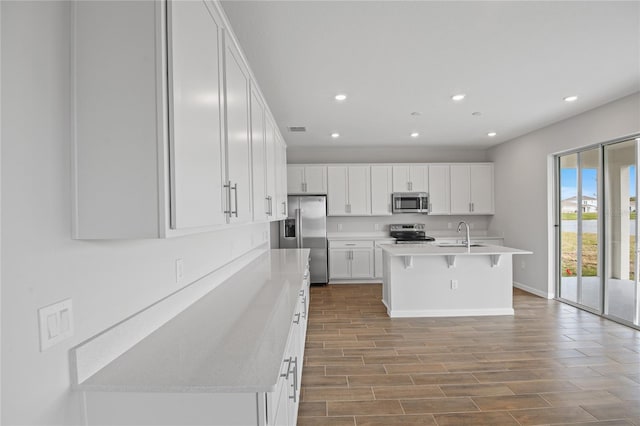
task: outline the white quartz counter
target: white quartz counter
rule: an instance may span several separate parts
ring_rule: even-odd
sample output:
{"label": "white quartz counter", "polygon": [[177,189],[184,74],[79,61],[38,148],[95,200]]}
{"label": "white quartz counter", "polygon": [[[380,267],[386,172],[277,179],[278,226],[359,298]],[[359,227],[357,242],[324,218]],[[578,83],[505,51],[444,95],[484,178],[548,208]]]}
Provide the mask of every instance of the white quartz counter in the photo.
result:
{"label": "white quartz counter", "polygon": [[93,391],[162,392],[268,392],[275,390],[290,329],[308,263],[309,249],[288,249],[267,251],[177,316],[141,341],[101,370],[77,386],[78,390]]}
{"label": "white quartz counter", "polygon": [[380,246],[382,250],[388,253],[392,256],[440,256],[463,255],[490,255],[513,254],[530,254],[533,252],[501,246],[488,245],[484,245],[468,249],[465,247],[449,246],[441,247],[435,242],[434,244],[410,244],[386,245]]}

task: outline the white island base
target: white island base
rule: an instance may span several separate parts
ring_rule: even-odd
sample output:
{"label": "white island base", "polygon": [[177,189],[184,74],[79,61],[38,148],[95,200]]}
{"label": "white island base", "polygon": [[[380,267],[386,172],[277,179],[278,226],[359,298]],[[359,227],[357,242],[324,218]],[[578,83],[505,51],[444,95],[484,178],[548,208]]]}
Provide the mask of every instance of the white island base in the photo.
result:
{"label": "white island base", "polygon": [[383,301],[390,317],[428,317],[459,316],[514,315],[512,296],[512,258],[514,254],[530,254],[530,252],[499,246],[472,247],[471,249],[455,247],[446,248],[435,246],[396,246],[383,246],[384,277],[383,286]]}

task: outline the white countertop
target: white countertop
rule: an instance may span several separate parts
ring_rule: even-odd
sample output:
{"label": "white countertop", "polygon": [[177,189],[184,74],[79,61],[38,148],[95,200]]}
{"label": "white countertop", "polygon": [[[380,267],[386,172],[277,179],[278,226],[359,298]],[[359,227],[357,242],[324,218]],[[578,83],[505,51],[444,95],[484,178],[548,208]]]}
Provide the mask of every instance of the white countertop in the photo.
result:
{"label": "white countertop", "polygon": [[309,249],[281,249],[266,252],[209,293],[78,386],[77,390],[145,392],[267,392],[275,390],[290,329],[309,256]]}
{"label": "white countertop", "polygon": [[472,247],[468,249],[465,247],[440,247],[436,244],[416,244],[386,245],[380,246],[382,250],[388,253],[392,256],[434,256],[467,255],[490,255],[513,254],[532,254],[532,252],[518,249],[501,246],[487,245],[483,245],[479,247]]}

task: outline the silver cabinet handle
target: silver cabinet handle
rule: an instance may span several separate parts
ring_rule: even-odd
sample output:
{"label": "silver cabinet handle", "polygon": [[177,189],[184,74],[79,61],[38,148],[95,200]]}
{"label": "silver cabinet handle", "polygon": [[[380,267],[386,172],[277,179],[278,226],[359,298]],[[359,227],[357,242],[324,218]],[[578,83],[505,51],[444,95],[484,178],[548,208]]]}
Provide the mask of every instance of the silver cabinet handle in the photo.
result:
{"label": "silver cabinet handle", "polygon": [[354,243],[347,243],[344,245],[349,246],[356,246],[356,244]]}
{"label": "silver cabinet handle", "polygon": [[287,203],[283,201],[282,203],[283,209],[283,210],[282,214],[285,215],[287,214],[286,204]]}
{"label": "silver cabinet handle", "polygon": [[231,183],[229,180],[227,183],[222,186],[226,189],[226,192],[227,210],[224,210],[224,213],[229,215],[230,218],[232,214],[231,205]]}
{"label": "silver cabinet handle", "polygon": [[471,202],[469,202],[469,207],[468,205],[469,211],[470,213],[472,211]]}
{"label": "silver cabinet handle", "polygon": [[296,317],[296,320],[293,321],[294,324],[298,324],[300,323],[301,313],[297,313],[293,316]]}
{"label": "silver cabinet handle", "polygon": [[287,368],[285,373],[281,373],[280,376],[286,378],[287,380],[290,373],[290,372],[292,360],[291,356],[290,358],[284,360],[283,363],[287,364]]}
{"label": "silver cabinet handle", "polygon": [[297,402],[297,393],[298,387],[297,378],[298,360],[296,356],[292,361],[291,364],[293,364],[293,371],[291,372],[293,375],[293,381],[292,385],[293,389],[293,395],[288,397],[290,398],[288,399],[293,399],[294,403]]}
{"label": "silver cabinet handle", "polygon": [[306,298],[306,296],[302,298],[302,302],[304,309],[302,314],[302,318],[305,319],[307,318]]}
{"label": "silver cabinet handle", "polygon": [[235,205],[235,209],[231,214],[235,215],[236,219],[238,216],[238,192],[237,183],[232,187],[231,186],[230,190],[234,190],[234,197]]}
{"label": "silver cabinet handle", "polygon": [[267,207],[266,214],[269,216],[273,215],[272,214],[272,198],[271,196],[267,196],[265,199],[267,203]]}
{"label": "silver cabinet handle", "polygon": [[472,212],[476,211],[475,210],[475,206],[473,202],[471,204],[472,208]]}

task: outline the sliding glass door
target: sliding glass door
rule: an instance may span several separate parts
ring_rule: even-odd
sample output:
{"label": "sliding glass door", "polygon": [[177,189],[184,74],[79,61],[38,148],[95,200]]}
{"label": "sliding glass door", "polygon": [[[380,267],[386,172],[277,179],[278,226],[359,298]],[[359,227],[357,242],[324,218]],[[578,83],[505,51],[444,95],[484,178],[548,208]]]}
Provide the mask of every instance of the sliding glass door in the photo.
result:
{"label": "sliding glass door", "polygon": [[602,312],[602,289],[600,252],[599,248],[600,242],[599,202],[600,197],[599,183],[600,177],[600,148],[564,155],[559,157],[560,199],[560,238],[559,245],[561,254],[559,291],[558,297],[573,304],[576,304],[598,313]]}
{"label": "sliding glass door", "polygon": [[621,322],[640,327],[640,312],[639,255],[636,245],[638,234],[638,221],[636,211],[639,153],[639,139],[629,139],[559,156],[556,163],[558,168],[557,202],[558,210],[558,269],[557,296],[560,300]]}
{"label": "sliding glass door", "polygon": [[605,164],[606,202],[606,241],[605,248],[606,268],[605,301],[604,312],[607,316],[638,325],[638,253],[636,248],[637,234],[637,215],[636,210],[637,188],[638,143],[635,139],[604,146]]}

